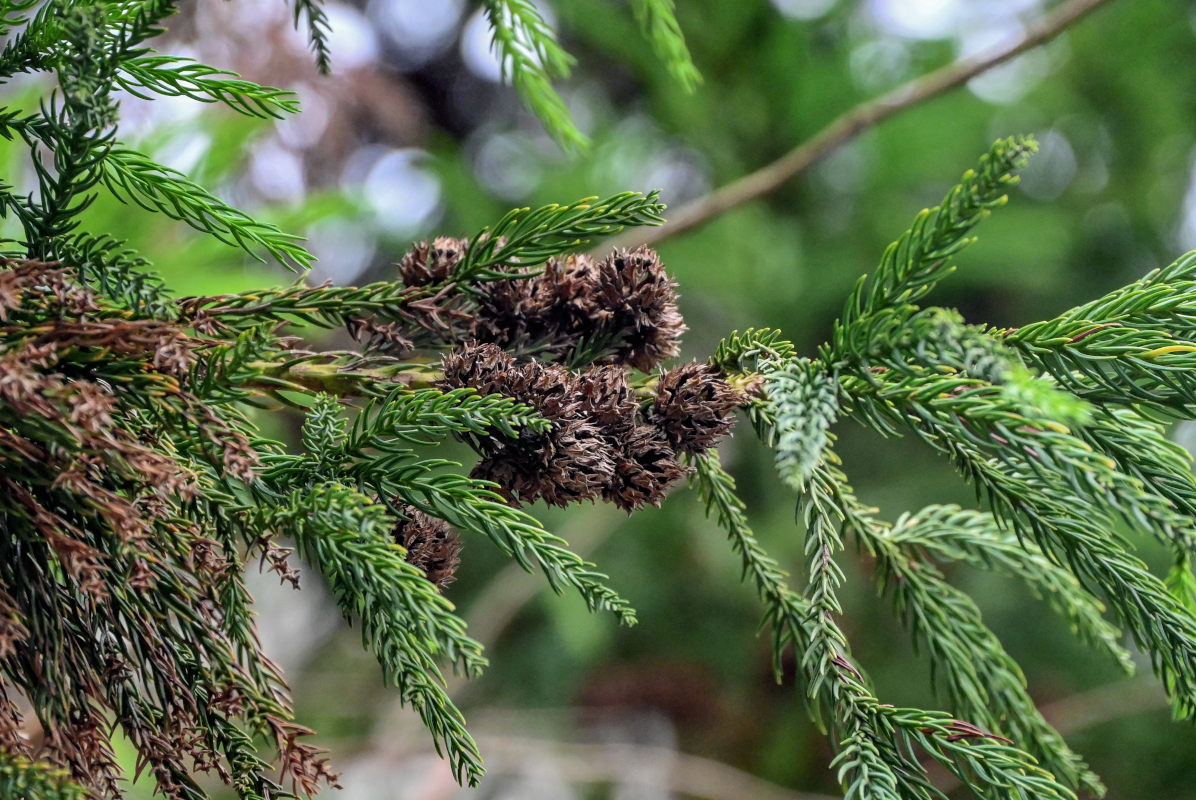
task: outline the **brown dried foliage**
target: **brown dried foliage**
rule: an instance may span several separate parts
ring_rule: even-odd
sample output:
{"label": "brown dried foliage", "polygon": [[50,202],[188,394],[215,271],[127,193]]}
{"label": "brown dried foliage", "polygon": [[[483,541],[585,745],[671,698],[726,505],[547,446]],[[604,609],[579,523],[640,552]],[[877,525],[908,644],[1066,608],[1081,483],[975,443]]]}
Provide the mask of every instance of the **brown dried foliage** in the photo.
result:
{"label": "brown dried foliage", "polygon": [[[167,322],[128,319],[104,305],[57,264],[8,260],[0,270],[0,491],[5,499],[0,524],[0,667],[32,705],[46,737],[36,756],[64,768],[97,799],[120,796],[121,771],[109,744],[115,724],[137,746],[141,761],[166,797],[194,797],[191,770],[212,770],[230,783],[246,765],[227,739],[238,719],[274,719],[284,772],[304,792],[332,778],[318,752],[296,739],[307,731],[293,726],[281,676],[259,652],[249,621],[232,624],[225,614],[225,598],[244,594],[235,547],[204,537],[186,515],[200,497],[197,465],[178,449],[198,440],[206,463],[230,480],[252,481],[259,463],[247,437],[213,407],[184,388],[208,345]],[[22,717],[5,698],[0,712],[0,746],[20,750]]]}

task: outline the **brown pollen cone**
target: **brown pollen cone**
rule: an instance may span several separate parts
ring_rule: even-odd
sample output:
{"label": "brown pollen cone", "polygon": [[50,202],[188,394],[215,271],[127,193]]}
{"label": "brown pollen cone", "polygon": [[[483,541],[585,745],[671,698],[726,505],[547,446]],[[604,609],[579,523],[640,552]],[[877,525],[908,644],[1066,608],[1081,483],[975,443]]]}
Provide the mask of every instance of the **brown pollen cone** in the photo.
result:
{"label": "brown pollen cone", "polygon": [[423,571],[429,581],[442,590],[455,581],[455,572],[460,563],[461,542],[447,523],[410,506],[402,506],[399,511],[407,518],[397,523],[392,532],[394,540],[406,550],[406,560]]}

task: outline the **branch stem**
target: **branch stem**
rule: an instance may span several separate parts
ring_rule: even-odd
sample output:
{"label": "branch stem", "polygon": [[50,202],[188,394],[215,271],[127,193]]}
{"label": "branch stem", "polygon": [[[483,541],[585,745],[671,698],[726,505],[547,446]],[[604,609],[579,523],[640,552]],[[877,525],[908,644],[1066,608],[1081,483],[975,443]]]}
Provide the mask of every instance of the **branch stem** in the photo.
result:
{"label": "branch stem", "polygon": [[1023,35],[914,79],[873,100],[862,103],[841,115],[812,137],[769,164],[681,207],[661,227],[626,232],[610,241],[607,246],[622,247],[653,245],[699,227],[731,209],[777,190],[861,134],[888,119],[964,84],[975,77],[1055,38],[1074,23],[1111,0],[1067,0],[1028,28]]}

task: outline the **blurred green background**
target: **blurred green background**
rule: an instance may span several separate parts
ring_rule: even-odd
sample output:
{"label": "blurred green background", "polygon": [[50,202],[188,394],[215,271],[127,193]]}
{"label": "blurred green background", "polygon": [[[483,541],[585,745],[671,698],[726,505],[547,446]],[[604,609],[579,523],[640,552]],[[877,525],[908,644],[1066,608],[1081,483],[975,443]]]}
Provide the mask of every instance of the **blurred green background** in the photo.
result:
{"label": "blurred green background", "polygon": [[[473,233],[512,207],[657,187],[674,208],[777,157],[859,102],[1021,30],[1053,4],[1032,0],[689,0],[678,14],[705,83],[688,96],[661,69],[623,3],[606,0],[538,2],[580,65],[561,90],[593,146],[579,157],[562,154],[498,78],[483,19],[465,0],[389,0],[330,5],[335,74],[322,79],[278,0],[185,6],[162,47],[299,93],[306,113],[290,121],[263,123],[188,101],[124,101],[125,135],[241,206],[308,237],[321,261],[311,279],[353,283],[386,277],[414,238]],[[720,531],[705,520],[693,494],[681,487],[663,506],[628,518],[606,507],[542,512],[546,524],[596,560],[639,611],[639,626],[625,630],[513,568],[484,541],[467,541],[459,581],[448,590],[494,662],[485,678],[455,688],[492,771],[478,790],[456,790],[413,713],[401,708],[311,575],[298,595],[253,574],[264,641],[288,671],[302,721],[319,730],[352,800],[471,798],[794,798],[835,792],[828,745],[806,717],[801,691],[771,680],[767,637],[756,632],[761,611]],[[684,355],[703,359],[732,328],[778,326],[807,353],[823,340],[849,289],[921,208],[934,203],[998,136],[1034,132],[1043,147],[1008,204],[979,228],[980,239],[931,301],[960,308],[969,322],[1014,326],[1049,315],[1122,284],[1196,246],[1196,4],[1171,0],[1121,0],[1104,7],[1052,43],[871,130],[774,195],[750,203],[658,248],[681,287],[689,332]],[[1196,798],[1196,737],[1190,725],[1173,723],[1149,674],[1130,680],[1073,641],[1065,626],[1015,584],[959,568],[950,577],[970,593],[1025,672],[1034,697],[1108,783],[1110,798]],[[279,267],[255,263],[176,224],[103,201],[90,211],[92,229],[119,232],[147,254],[179,294],[224,292],[290,281]],[[840,426],[841,451],[858,493],[890,517],[932,502],[976,503],[961,481],[924,446]],[[864,564],[846,560],[845,625],[884,702],[935,705],[927,664],[914,654]],[[763,542],[783,564],[797,565],[802,541],[793,502],[746,428],[723,449]],[[3,152],[12,175],[24,168],[14,148]]]}

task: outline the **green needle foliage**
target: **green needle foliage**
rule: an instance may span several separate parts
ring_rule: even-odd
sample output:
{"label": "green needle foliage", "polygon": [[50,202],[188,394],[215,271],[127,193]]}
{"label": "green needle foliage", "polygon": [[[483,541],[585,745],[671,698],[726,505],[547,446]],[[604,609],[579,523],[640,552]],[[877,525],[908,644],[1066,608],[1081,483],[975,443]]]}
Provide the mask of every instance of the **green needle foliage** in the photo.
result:
{"label": "green needle foliage", "polygon": [[[500,60],[503,78],[509,80],[525,103],[537,116],[558,143],[569,149],[584,149],[588,144],[587,137],[576,128],[564,99],[554,89],[552,81],[569,77],[574,60],[561,46],[553,30],[531,0],[484,0],[483,4],[493,33],[493,47]],[[634,0],[632,8],[645,36],[672,75],[688,92],[700,82],[700,76],[693,64],[674,13],[672,0]]]}
{"label": "green needle foliage", "polygon": [[[1068,621],[1075,634],[1131,671],[1134,663],[1120,641],[1125,629],[1164,683],[1178,716],[1191,717],[1196,697],[1196,632],[1190,569],[1193,477],[1187,454],[1165,438],[1166,420],[1191,417],[1189,298],[1193,253],[1123,289],[1045,322],[1007,331],[966,324],[955,311],[915,305],[953,268],[951,261],[978,220],[1005,201],[1004,192],[1035,147],[1030,139],[1001,140],[936,208],[919,213],[911,229],[887,250],[876,273],[861,279],[817,359],[800,358],[776,331],[750,331],[727,338],[713,358],[738,384],[755,388],[747,413],[764,441],[775,448],[780,477],[799,493],[808,560],[800,596],[753,541],[731,480],[709,457],[698,463],[696,478],[710,510],[729,531],[766,604],[777,648],[796,647],[812,712],[838,744],[838,776],[848,797],[941,797],[923,767],[926,756],[947,766],[982,797],[1070,797],[1078,787],[1100,795],[1101,783],[1034,708],[1020,670],[985,624],[971,599],[947,583],[938,565],[956,560],[1015,576]],[[855,498],[834,454],[832,424],[849,416],[883,436],[916,435],[951,461],[984,501],[984,511],[934,505],[889,524]],[[932,665],[931,675],[954,719],[944,721],[939,712],[892,708],[879,702],[837,622],[843,573],[836,564],[848,537],[872,557],[878,585]],[[1164,583],[1133,555],[1123,529],[1156,536],[1174,550],[1175,566]],[[1122,627],[1104,619],[1106,602]]]}
{"label": "green needle foliage", "polygon": [[[289,547],[326,581],[341,610],[463,785],[478,783],[483,760],[446,688],[444,669],[476,677],[488,663],[444,592],[461,558],[458,534],[488,541],[517,563],[627,625],[636,615],[606,577],[522,508],[538,500],[564,507],[601,499],[630,512],[655,503],[688,474],[762,600],[779,680],[784,654],[794,651],[807,708],[837,749],[832,766],[848,798],[943,798],[926,767],[937,762],[983,798],[1072,798],[1078,789],[1101,793],[1100,781],[1035,709],[1023,675],[968,596],[950,584],[941,566],[960,561],[1020,579],[1083,640],[1132,671],[1124,634],[1146,655],[1182,718],[1196,710],[1196,581],[1191,572],[1196,488],[1186,454],[1165,437],[1167,421],[1192,418],[1196,254],[1056,319],[1010,331],[967,323],[953,310],[919,306],[1035,148],[1029,139],[1000,140],[938,207],[923,212],[850,296],[830,341],[806,358],[773,329],[731,334],[708,362],[664,366],[680,352],[676,287],[651,249],[619,250],[600,260],[574,251],[623,227],[660,223],[664,209],[653,192],[516,210],[471,237],[418,242],[398,260],[394,278],[361,287],[293,285],[234,294],[174,298],[144,259],[106,232],[81,230],[81,212],[102,191],[303,271],[312,259],[295,237],[255,220],[181,175],[120,144],[115,89],[223,103],[243,114],[269,118],[296,110],[292,95],[144,46],[174,9],[172,2],[0,2],[0,75],[47,71],[58,80],[36,110],[0,108],[0,133],[29,146],[34,183],[0,187],[0,205],[23,237],[0,246],[0,797],[118,798],[124,777],[111,743],[119,729],[163,797],[202,800],[204,772],[246,800],[312,795],[337,777],[292,711],[282,674],[260,650],[242,571],[254,559],[298,587]],[[834,424],[849,417],[884,436],[914,435],[947,458],[976,489],[982,509],[932,506],[887,523],[854,494],[835,453]],[[848,545],[869,556],[879,587],[925,657],[946,710],[893,707],[878,697],[840,622]],[[806,545],[794,579],[762,548],[716,450],[740,410],[774,453],[780,477],[795,492]],[[578,140],[548,80],[566,74],[570,62],[533,6],[520,0],[487,2],[497,46],[514,83],[562,140]],[[632,10],[681,83],[697,82],[668,1],[642,0]],[[1173,551],[1174,566],[1164,582],[1129,551],[1132,534],[1155,536]],[[271,412],[303,416],[297,447],[262,438],[256,422]],[[295,2],[321,67],[327,67],[327,22],[318,2]],[[311,350],[291,332],[339,329],[356,343],[347,350]],[[478,454],[469,473],[436,450],[455,439]]]}

